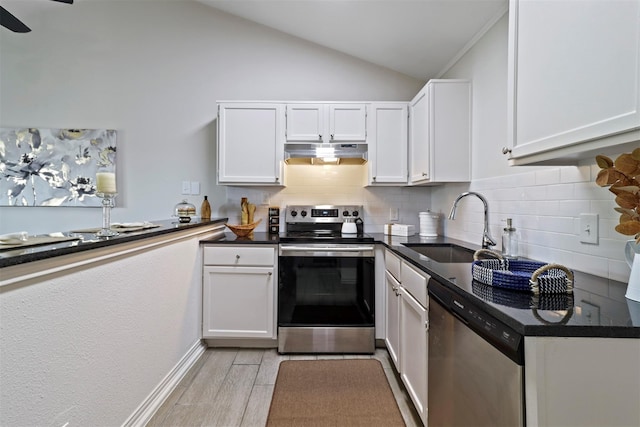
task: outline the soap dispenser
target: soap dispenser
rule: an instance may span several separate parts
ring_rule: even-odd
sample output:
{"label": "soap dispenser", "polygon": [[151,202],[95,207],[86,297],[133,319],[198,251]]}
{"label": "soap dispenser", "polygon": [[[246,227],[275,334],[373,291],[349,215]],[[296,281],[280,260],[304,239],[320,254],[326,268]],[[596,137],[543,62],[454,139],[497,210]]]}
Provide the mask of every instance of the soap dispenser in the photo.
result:
{"label": "soap dispenser", "polygon": [[503,230],[502,239],[502,255],[506,258],[518,258],[518,247],[519,241],[518,234],[516,230],[512,225],[512,221],[511,217],[506,219],[507,225]]}

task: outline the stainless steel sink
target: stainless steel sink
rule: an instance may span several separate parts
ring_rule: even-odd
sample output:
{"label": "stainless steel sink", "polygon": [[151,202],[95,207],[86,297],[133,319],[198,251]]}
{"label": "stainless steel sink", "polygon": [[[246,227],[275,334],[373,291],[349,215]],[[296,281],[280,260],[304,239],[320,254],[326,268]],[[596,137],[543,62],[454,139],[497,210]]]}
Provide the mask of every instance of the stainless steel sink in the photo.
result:
{"label": "stainless steel sink", "polygon": [[425,244],[418,243],[414,244],[402,244],[405,246],[437,262],[444,263],[469,263],[473,261],[474,250],[453,244]]}

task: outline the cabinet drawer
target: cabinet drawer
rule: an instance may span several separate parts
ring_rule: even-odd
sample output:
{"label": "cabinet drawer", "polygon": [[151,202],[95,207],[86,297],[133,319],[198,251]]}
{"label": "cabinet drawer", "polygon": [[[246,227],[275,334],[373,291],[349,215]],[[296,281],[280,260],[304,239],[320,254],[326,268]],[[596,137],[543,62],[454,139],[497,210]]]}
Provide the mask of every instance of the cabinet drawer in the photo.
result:
{"label": "cabinet drawer", "polygon": [[230,246],[226,245],[224,246],[205,246],[204,251],[204,265],[210,265],[253,266],[274,266],[275,262],[275,248],[271,247]]}
{"label": "cabinet drawer", "polygon": [[400,282],[400,270],[401,260],[391,252],[387,250],[385,253],[385,266],[386,270],[390,272],[393,277]]}
{"label": "cabinet drawer", "polygon": [[401,271],[401,284],[418,302],[425,307],[428,307],[427,290],[427,284],[430,277],[427,273],[419,272],[417,270],[405,263],[403,263]]}

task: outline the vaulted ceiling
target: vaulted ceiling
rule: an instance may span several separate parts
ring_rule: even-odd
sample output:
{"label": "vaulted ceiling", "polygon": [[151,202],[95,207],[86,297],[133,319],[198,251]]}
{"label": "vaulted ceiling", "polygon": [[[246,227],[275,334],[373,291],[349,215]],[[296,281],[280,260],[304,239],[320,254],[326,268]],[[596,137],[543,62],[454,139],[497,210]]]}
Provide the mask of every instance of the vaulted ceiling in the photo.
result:
{"label": "vaulted ceiling", "polygon": [[507,0],[197,0],[201,3],[260,24],[422,80],[436,78],[459,58],[470,44],[504,14],[508,6]]}

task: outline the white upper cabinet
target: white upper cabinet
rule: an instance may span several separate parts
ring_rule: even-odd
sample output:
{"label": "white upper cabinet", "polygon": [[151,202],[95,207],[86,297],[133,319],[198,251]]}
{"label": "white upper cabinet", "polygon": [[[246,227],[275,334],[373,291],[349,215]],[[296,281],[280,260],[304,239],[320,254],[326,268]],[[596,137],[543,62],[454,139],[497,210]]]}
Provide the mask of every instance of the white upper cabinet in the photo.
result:
{"label": "white upper cabinet", "polygon": [[427,184],[451,182],[466,182],[471,180],[471,84],[468,80],[448,79],[444,80],[430,80],[409,104],[409,184]]}
{"label": "white upper cabinet", "polygon": [[223,184],[248,185],[282,185],[282,164],[284,157],[284,115],[283,104],[271,103],[220,103],[218,117],[218,183]]}
{"label": "white upper cabinet", "polygon": [[367,138],[366,131],[366,104],[350,104],[302,103],[291,103],[286,105],[286,141],[291,142],[316,142],[320,143],[343,142],[358,142],[365,143]]}
{"label": "white upper cabinet", "polygon": [[508,135],[510,146],[503,149],[513,165],[554,163],[558,164],[575,162],[578,158],[593,158],[596,154],[621,152],[637,145],[640,138],[640,0],[580,0],[532,1],[510,0]]}
{"label": "white upper cabinet", "polygon": [[369,184],[388,184],[395,185],[407,183],[408,171],[408,158],[407,154],[408,146],[408,107],[406,103],[375,103],[369,106],[368,135],[368,150]]}

